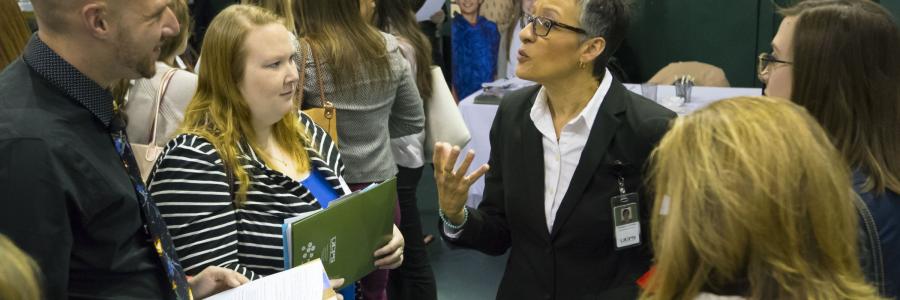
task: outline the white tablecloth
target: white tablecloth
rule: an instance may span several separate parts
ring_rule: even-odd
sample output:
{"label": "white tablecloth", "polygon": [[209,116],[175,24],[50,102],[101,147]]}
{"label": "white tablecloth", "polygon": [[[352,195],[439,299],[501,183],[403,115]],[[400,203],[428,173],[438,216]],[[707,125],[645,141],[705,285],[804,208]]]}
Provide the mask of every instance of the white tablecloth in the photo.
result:
{"label": "white tablecloth", "polygon": [[[486,104],[475,104],[473,99],[482,93],[479,91],[463,99],[458,105],[466,125],[471,134],[471,140],[461,153],[458,164],[462,161],[469,149],[475,149],[475,157],[467,172],[472,172],[481,165],[487,163],[490,152],[489,134],[498,106]],[[685,115],[718,100],[739,96],[759,96],[762,92],[760,88],[730,88],[708,87],[693,87],[691,94],[691,101],[673,110],[680,115]],[[476,207],[481,202],[484,186],[484,178],[482,177],[471,186],[467,203],[469,207]],[[662,85],[657,87],[657,99],[665,99],[675,95],[674,85]],[[642,94],[640,84],[625,84],[626,88],[638,94]]]}

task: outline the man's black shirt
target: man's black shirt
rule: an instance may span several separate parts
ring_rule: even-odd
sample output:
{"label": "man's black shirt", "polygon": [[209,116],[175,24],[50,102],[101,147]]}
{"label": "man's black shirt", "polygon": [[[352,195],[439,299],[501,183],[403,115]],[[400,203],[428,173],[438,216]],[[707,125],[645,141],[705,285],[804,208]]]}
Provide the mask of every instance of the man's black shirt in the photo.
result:
{"label": "man's black shirt", "polygon": [[134,188],[115,150],[108,128],[113,115],[112,98],[108,92],[64,60],[34,35],[28,45],[25,54],[0,73],[0,208],[0,233],[7,235],[37,262],[44,277],[46,299],[162,299],[174,296],[166,284],[165,273],[147,239]]}

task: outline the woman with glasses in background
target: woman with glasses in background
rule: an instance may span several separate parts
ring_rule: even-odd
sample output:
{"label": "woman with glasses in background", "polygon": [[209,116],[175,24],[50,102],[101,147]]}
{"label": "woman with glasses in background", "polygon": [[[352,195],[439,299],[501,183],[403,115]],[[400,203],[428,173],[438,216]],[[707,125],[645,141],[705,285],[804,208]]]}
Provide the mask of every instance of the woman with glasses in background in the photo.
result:
{"label": "woman with glasses in background", "polygon": [[[477,250],[490,255],[510,254],[496,299],[635,299],[639,293],[635,281],[647,271],[651,262],[648,220],[651,199],[644,185],[644,165],[651,150],[663,135],[675,114],[651,101],[628,91],[607,69],[608,59],[623,41],[628,21],[625,0],[537,0],[533,14],[526,17],[527,24],[519,33],[522,44],[518,53],[517,76],[540,84],[508,93],[501,102],[490,133],[491,152],[488,163],[465,175],[475,153],[469,152],[459,169],[453,169],[461,150],[442,143],[436,145],[433,160],[438,193],[442,236],[452,244]],[[472,183],[486,173],[483,201],[477,209],[465,207],[468,190]],[[620,217],[626,208],[629,212],[627,220]]]}
{"label": "woman with glasses in background", "polygon": [[767,84],[766,95],[788,98],[806,108],[822,125],[853,171],[854,188],[867,205],[876,225],[883,255],[883,263],[878,260],[877,253],[863,253],[863,265],[870,281],[884,284],[880,291],[887,297],[900,297],[900,193],[900,55],[900,30],[895,20],[888,11],[875,2],[863,0],[810,0],[780,11],[784,18],[772,43],[774,53],[760,55],[759,78]]}

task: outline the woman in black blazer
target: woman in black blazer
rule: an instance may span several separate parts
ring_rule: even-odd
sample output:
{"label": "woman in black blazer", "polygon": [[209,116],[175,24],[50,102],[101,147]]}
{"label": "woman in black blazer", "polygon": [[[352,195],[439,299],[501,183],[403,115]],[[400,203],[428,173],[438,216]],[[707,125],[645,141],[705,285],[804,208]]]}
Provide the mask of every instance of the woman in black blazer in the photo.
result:
{"label": "woman in black blazer", "polygon": [[[638,290],[635,281],[648,270],[651,259],[647,221],[652,204],[644,185],[644,165],[649,153],[665,132],[675,114],[651,101],[628,91],[612,77],[606,67],[609,58],[622,41],[628,23],[625,0],[587,0],[580,4],[570,0],[538,0],[534,8],[535,16],[525,16],[528,24],[519,34],[522,43],[516,75],[541,84],[510,93],[501,102],[490,133],[491,149],[489,163],[465,175],[475,153],[469,152],[459,169],[453,170],[460,149],[441,143],[436,144],[434,158],[441,219],[441,233],[451,244],[476,249],[490,255],[510,254],[505,273],[497,294],[497,299],[605,299],[636,298]],[[478,209],[465,207],[467,189],[486,172],[484,198]],[[622,210],[629,210],[629,219],[622,218]]]}

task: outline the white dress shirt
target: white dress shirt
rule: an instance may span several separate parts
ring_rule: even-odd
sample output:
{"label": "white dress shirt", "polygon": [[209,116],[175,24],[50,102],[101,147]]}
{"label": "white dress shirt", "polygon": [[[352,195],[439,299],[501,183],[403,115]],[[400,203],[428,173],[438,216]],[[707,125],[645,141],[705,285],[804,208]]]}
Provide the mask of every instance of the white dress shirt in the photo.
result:
{"label": "white dress shirt", "polygon": [[606,70],[602,82],[580,114],[568,122],[562,129],[559,136],[557,137],[551,113],[548,105],[546,92],[543,87],[539,90],[530,113],[531,119],[542,136],[544,168],[544,210],[548,231],[552,230],[557,212],[568,188],[588,139],[595,119],[604,98],[608,92],[612,83],[610,71]]}
{"label": "white dress shirt", "polygon": [[[547,228],[551,232],[557,212],[568,188],[587,142],[595,119],[603,100],[608,93],[612,83],[612,76],[607,68],[600,85],[580,114],[571,120],[562,129],[558,139],[547,100],[547,96],[544,87],[540,87],[530,114],[530,118],[542,136],[542,143],[544,163],[544,210]],[[454,230],[444,224],[444,232],[451,238],[457,238],[463,230]]]}

